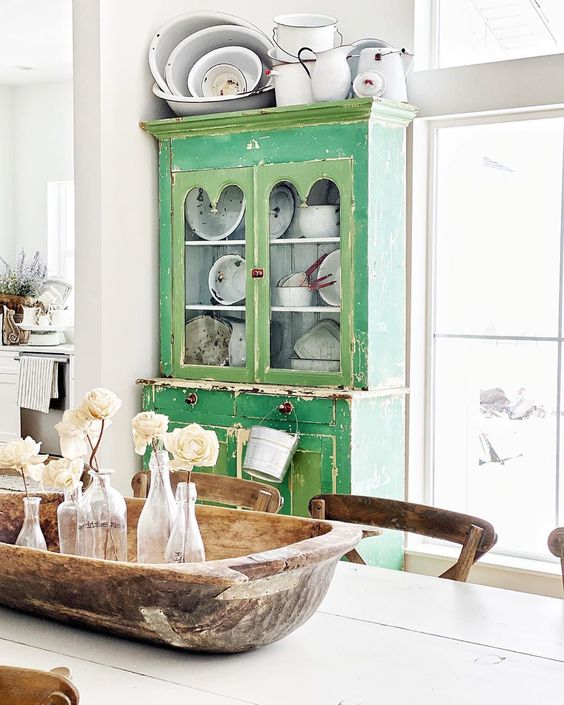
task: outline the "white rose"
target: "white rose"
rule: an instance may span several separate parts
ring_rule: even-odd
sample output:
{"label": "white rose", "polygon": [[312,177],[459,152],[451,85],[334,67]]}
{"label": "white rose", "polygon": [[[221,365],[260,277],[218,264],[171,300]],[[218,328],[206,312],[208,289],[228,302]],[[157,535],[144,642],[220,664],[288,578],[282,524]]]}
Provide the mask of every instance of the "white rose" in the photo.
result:
{"label": "white rose", "polygon": [[102,388],[94,388],[88,392],[79,406],[79,413],[83,415],[90,420],[101,421],[110,418],[118,411],[122,403],[112,391]]}
{"label": "white rose", "polygon": [[63,416],[63,420],[54,426],[59,435],[60,441],[61,452],[64,457],[71,460],[85,456],[88,450],[86,442],[86,434],[81,429],[76,427],[73,421],[68,419],[65,421]]}
{"label": "white rose", "polygon": [[132,419],[132,430],[135,448],[135,452],[140,455],[143,455],[147,446],[155,439],[165,434],[168,428],[169,419],[166,415],[158,414],[152,411],[141,412]]}
{"label": "white rose", "polygon": [[63,457],[62,459],[54,460],[46,464],[43,479],[44,486],[54,488],[73,490],[78,485],[84,468],[84,461],[80,459],[69,460]]}
{"label": "white rose", "polygon": [[71,425],[77,429],[86,432],[89,428],[91,424],[91,419],[87,418],[82,408],[80,406],[74,409],[69,409],[64,412],[62,419],[68,425],[69,429]]}
{"label": "white rose", "polygon": [[[29,436],[24,439],[19,439],[6,444],[0,447],[0,468],[9,469],[14,469],[18,471],[26,470],[28,467],[39,466],[47,459],[48,455],[39,455],[41,443],[36,442]],[[36,472],[39,472],[39,467]]]}
{"label": "white rose", "polygon": [[180,429],[176,429],[171,433],[164,434],[164,446],[174,457],[169,466],[174,469],[185,468],[189,465],[204,466],[213,466],[217,460],[219,449],[219,445],[216,433],[212,431],[207,431],[198,424],[194,423]]}

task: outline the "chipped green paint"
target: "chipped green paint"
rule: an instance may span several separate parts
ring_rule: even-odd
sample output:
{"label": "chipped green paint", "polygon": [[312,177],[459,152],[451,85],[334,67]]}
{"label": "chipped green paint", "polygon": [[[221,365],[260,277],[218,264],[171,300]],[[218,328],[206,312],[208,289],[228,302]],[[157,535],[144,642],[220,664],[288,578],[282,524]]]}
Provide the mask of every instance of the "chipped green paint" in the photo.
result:
{"label": "chipped green paint", "polygon": [[[401,498],[404,494],[405,421],[405,128],[416,112],[412,107],[378,100],[361,99],[341,102],[157,121],[142,126],[160,141],[161,380],[144,382],[143,407],[167,414],[174,426],[195,422],[217,431],[221,450],[217,465],[209,472],[245,477],[242,467],[247,431],[283,402],[291,400],[299,422],[300,442],[285,481],[278,486],[285,500],[284,513],[306,515],[309,498],[318,492],[352,492]],[[293,182],[302,200],[319,178],[330,178],[339,186],[341,197],[342,300],[341,315],[342,370],[336,374],[270,369],[270,337],[268,195],[273,185],[283,180]],[[247,282],[247,366],[243,368],[193,366],[183,364],[185,305],[184,201],[189,190],[197,185],[205,188],[213,201],[227,184],[239,184],[245,195]],[[392,534],[363,543],[362,552],[371,563],[396,568],[403,564],[402,536]],[[276,414],[268,419],[268,426],[293,433],[295,417]],[[261,279],[251,279],[251,267],[263,267],[266,275]]]}

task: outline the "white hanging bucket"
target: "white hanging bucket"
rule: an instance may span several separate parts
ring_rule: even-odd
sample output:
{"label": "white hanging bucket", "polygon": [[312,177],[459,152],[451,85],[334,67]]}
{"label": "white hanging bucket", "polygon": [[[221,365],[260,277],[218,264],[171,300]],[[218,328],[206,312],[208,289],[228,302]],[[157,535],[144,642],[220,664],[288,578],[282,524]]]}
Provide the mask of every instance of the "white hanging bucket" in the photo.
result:
{"label": "white hanging bucket", "polygon": [[273,33],[273,39],[275,44],[290,55],[297,57],[299,50],[303,47],[308,47],[315,52],[322,52],[333,48],[342,42],[342,38],[337,29],[337,18],[330,15],[305,13],[293,13],[278,16],[274,18],[275,27]]}
{"label": "white hanging bucket", "polygon": [[283,481],[299,441],[299,433],[297,429],[297,416],[296,419],[296,433],[289,433],[260,425],[251,427],[243,465],[243,470],[252,476],[258,479],[279,483]]}

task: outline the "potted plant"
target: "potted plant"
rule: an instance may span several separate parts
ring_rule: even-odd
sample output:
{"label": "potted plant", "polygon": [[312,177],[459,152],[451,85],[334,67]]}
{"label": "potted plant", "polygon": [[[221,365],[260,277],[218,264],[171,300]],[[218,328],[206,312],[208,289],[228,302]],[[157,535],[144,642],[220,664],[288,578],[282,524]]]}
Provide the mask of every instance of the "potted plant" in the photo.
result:
{"label": "potted plant", "polygon": [[[3,306],[14,312],[13,318],[14,324],[23,321],[24,306],[33,306],[41,284],[45,278],[47,270],[38,250],[28,264],[23,247],[17,258],[15,267],[11,267],[1,256],[0,260],[4,265],[5,269],[0,278],[0,312],[3,311]],[[19,339],[15,341],[11,335],[10,340],[6,340],[6,335],[4,335],[4,344],[26,342],[29,337],[29,332],[19,331]]]}

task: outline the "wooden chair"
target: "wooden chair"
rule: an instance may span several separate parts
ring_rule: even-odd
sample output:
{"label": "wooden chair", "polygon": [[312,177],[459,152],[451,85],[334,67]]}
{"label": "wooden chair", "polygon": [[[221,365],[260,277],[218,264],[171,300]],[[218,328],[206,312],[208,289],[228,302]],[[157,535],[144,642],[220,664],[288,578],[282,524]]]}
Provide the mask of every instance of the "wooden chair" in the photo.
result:
{"label": "wooden chair", "polygon": [[[497,540],[493,526],[488,522],[473,516],[423,505],[394,500],[353,495],[321,494],[310,499],[309,506],[311,517],[355,523],[408,532],[457,543],[462,546],[458,562],[438,577],[459,581],[466,581],[472,565],[491,549]],[[349,560],[360,563],[365,563],[356,551]]]}
{"label": "wooden chair", "polygon": [[551,532],[548,538],[548,547],[552,554],[560,558],[562,573],[563,587],[564,589],[564,527],[558,527]]}
{"label": "wooden chair", "polygon": [[[282,507],[283,499],[278,490],[267,484],[248,480],[199,472],[191,472],[191,481],[195,483],[199,499],[228,505],[241,507],[245,509],[275,513]],[[134,476],[131,483],[135,498],[147,498],[150,482],[150,473],[146,471],[140,471]],[[170,472],[172,490],[174,493],[179,482],[188,480],[188,471]]]}

